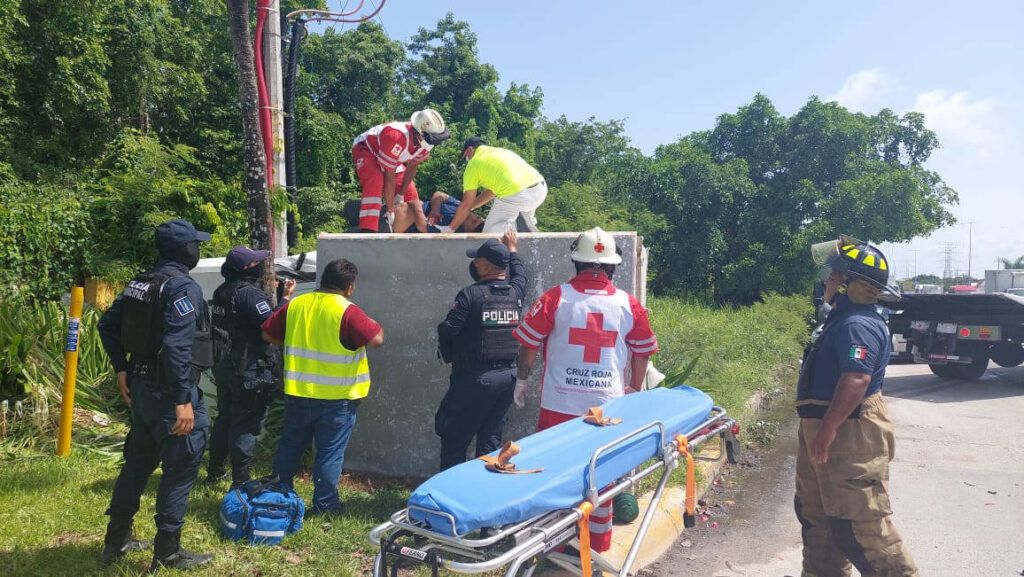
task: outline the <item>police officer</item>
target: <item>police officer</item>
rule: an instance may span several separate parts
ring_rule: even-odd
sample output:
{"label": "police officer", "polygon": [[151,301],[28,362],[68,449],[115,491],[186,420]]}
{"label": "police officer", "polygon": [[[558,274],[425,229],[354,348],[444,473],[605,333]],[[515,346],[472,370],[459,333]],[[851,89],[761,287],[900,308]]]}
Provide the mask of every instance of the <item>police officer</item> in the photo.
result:
{"label": "police officer", "polygon": [[[256,440],[261,431],[268,408],[279,392],[279,369],[278,350],[262,340],[260,326],[273,312],[269,297],[259,286],[262,264],[271,253],[266,250],[253,250],[245,246],[237,246],[229,252],[221,269],[225,282],[214,291],[212,302],[212,314],[214,361],[213,375],[217,388],[217,415],[212,428],[207,480],[215,482],[225,477],[225,462],[230,455],[232,485],[239,485],[249,480]],[[295,281],[287,279],[283,288],[282,304],[288,301],[295,289]]]}
{"label": "police officer", "polygon": [[110,516],[101,561],[108,565],[128,552],[150,546],[132,536],[132,521],[149,477],[158,465],[163,467],[156,500],[154,555],[150,570],[163,566],[186,570],[209,562],[213,556],[190,552],[180,547],[180,536],[190,492],[194,484],[206,442],[209,422],[198,383],[201,370],[212,365],[208,313],[200,286],[187,274],[199,261],[199,243],[209,241],[211,236],[184,220],[172,220],[157,226],[155,236],[159,257],[155,266],[135,277],[99,321],[101,340],[116,372],[120,393],[131,409],[131,424],[124,448],[124,463],[117,478],[106,514]]}
{"label": "police officer", "polygon": [[877,577],[906,577],[918,575],[917,569],[892,522],[887,488],[889,463],[894,453],[894,433],[881,392],[891,348],[890,334],[877,306],[880,299],[896,299],[900,294],[888,286],[889,262],[877,247],[843,235],[839,240],[814,245],[812,255],[826,276],[822,299],[833,306],[817,339],[807,348],[798,384],[797,409],[800,420],[795,502],[796,514],[803,528],[803,577],[848,577],[853,563],[862,575]]}
{"label": "police officer", "polygon": [[500,242],[492,239],[466,253],[472,260],[468,271],[475,282],[459,292],[446,318],[437,328],[442,359],[452,364],[450,387],[435,416],[435,432],[441,439],[440,469],[444,470],[465,461],[470,442],[476,437],[476,457],[501,448],[502,431],[515,383],[514,367],[518,346],[511,334],[518,324],[525,295],[526,269],[517,253],[517,238],[514,231],[508,230]]}

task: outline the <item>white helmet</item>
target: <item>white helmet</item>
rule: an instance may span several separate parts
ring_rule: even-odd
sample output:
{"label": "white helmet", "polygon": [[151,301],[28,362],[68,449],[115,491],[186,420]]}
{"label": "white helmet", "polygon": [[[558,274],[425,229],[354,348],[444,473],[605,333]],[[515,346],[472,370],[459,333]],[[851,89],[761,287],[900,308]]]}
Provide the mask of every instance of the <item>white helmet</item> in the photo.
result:
{"label": "white helmet", "polygon": [[427,108],[413,113],[410,120],[414,129],[423,134],[439,134],[445,132],[445,122],[440,113],[433,109]]}
{"label": "white helmet", "polygon": [[615,241],[613,236],[599,227],[595,227],[580,234],[571,247],[571,260],[582,263],[619,264],[623,261],[616,249]]}

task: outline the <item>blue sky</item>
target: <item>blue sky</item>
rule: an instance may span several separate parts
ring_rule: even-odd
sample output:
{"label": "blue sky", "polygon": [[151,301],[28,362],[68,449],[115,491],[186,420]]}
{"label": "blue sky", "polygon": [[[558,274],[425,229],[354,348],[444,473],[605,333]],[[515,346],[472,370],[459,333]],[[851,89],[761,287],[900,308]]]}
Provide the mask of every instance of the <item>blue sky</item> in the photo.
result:
{"label": "blue sky", "polygon": [[[405,41],[420,27],[432,28],[448,10],[469,23],[477,35],[480,59],[497,67],[503,86],[512,81],[541,87],[545,95],[545,114],[550,117],[625,119],[628,137],[645,152],[693,131],[712,127],[718,114],[733,111],[761,91],[786,115],[791,115],[813,94],[869,114],[887,107],[897,112],[922,111],[943,145],[927,164],[960,193],[960,204],[952,209],[962,223],[973,221],[972,272],[994,267],[997,256],[1024,256],[1024,185],[1018,171],[1024,157],[1024,6],[1020,0],[956,2],[925,1],[798,2],[576,1],[468,1],[388,0],[378,19],[391,37]],[[960,224],[907,244],[883,245],[900,276],[915,271],[942,273],[944,243],[955,243],[954,269],[967,271],[968,225]]]}

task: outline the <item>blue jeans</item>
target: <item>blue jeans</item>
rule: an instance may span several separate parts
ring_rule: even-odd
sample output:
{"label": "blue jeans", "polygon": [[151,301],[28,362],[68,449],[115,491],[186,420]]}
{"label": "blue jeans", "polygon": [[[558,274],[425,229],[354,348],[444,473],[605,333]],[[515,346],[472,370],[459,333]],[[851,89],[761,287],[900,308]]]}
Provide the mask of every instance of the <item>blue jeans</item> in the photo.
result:
{"label": "blue jeans", "polygon": [[297,471],[302,457],[311,440],[316,448],[313,469],[314,490],[311,510],[316,513],[341,509],[341,504],[338,495],[337,485],[341,474],[345,451],[355,423],[359,401],[315,399],[286,395],[284,403],[283,429],[274,464],[274,471],[284,486],[291,489],[293,478]]}

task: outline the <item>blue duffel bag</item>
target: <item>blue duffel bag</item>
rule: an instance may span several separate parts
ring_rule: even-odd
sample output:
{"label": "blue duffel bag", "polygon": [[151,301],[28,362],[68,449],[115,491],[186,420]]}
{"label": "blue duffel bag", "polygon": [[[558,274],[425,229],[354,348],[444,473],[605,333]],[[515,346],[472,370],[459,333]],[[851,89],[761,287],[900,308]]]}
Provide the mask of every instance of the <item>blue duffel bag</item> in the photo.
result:
{"label": "blue duffel bag", "polygon": [[220,515],[220,527],[225,537],[234,540],[246,540],[253,545],[278,545],[286,535],[296,532],[301,529],[305,508],[304,502],[295,492],[281,487],[276,476],[271,476],[248,482],[240,486],[233,487],[222,500]]}

